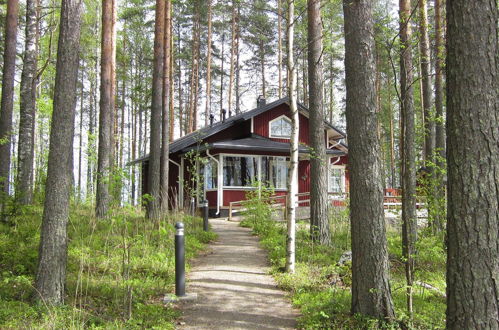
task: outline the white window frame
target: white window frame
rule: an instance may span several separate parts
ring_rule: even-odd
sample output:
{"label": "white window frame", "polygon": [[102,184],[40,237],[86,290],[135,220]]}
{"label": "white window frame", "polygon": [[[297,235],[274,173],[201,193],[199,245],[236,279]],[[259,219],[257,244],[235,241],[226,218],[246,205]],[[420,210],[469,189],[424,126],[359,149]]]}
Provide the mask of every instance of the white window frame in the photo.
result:
{"label": "white window frame", "polygon": [[208,177],[207,168],[206,164],[210,163],[211,166],[218,167],[217,163],[215,163],[215,161],[209,158],[208,157],[208,162],[204,164],[203,182],[204,187],[206,192],[213,191],[217,191],[218,189],[218,168],[217,169],[216,173],[217,175],[216,187],[214,188],[206,188],[206,181]]}
{"label": "white window frame", "polygon": [[222,188],[226,190],[252,190],[259,189],[252,186],[228,186],[223,184],[224,166],[225,161],[225,157],[252,157],[256,158],[257,162],[256,172],[256,180],[261,183],[261,156],[259,155],[247,154],[237,154],[221,153],[220,156],[223,161],[221,168],[222,178],[221,183],[222,181]]}
{"label": "white window frame", "polygon": [[[283,158],[285,163],[287,163],[289,168],[290,157],[286,156],[281,156],[265,155],[261,155],[260,158],[260,163],[262,163],[261,158],[264,157],[272,158],[276,159],[279,158]],[[285,188],[281,188],[273,187],[273,190],[276,191],[287,191],[287,182],[286,182],[286,186]],[[260,171],[261,169],[259,180],[261,183],[263,176],[263,170],[261,167]],[[282,161],[282,159],[279,159],[279,161]],[[287,176],[286,178],[286,181],[288,180]]]}
{"label": "white window frame", "polygon": [[341,179],[341,193],[343,193],[343,195],[346,191],[346,180],[345,169],[345,165],[336,165],[330,164],[328,171],[328,192],[331,193],[337,193],[330,190],[331,184],[331,172],[333,169],[337,169],[341,170],[342,174]]}
{"label": "white window frame", "polygon": [[272,132],[271,127],[273,123],[279,120],[283,119],[287,121],[292,125],[291,119],[287,116],[286,115],[282,115],[278,117],[268,122],[270,123],[268,125],[269,137],[272,138],[286,139],[289,140],[290,138],[290,136],[286,137],[287,136],[278,136],[272,135]]}
{"label": "white window frame", "polygon": [[[207,190],[205,191],[217,191],[219,186],[221,191],[226,190],[250,190],[261,189],[263,172],[262,165],[262,157],[282,157],[286,159],[290,157],[286,156],[260,155],[248,154],[226,153],[218,153],[220,168],[219,166],[218,178],[218,182],[217,189]],[[257,174],[256,179],[258,183],[258,187],[248,186],[227,186],[223,184],[223,179],[224,171],[223,173],[224,163],[224,157],[253,157],[257,159]],[[287,187],[285,188],[275,188],[274,186],[274,191],[287,191]]]}

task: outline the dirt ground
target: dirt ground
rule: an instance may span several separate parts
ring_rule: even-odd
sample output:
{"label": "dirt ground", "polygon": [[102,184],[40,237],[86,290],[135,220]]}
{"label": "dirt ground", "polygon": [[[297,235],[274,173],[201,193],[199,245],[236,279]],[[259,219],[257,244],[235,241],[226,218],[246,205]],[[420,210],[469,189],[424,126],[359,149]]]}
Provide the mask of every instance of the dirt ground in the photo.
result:
{"label": "dirt ground", "polygon": [[268,273],[268,264],[265,252],[258,245],[258,239],[250,233],[249,229],[240,227],[238,223],[217,219],[210,219],[210,223],[213,229],[219,236],[218,240],[210,245],[210,251],[205,255],[199,257],[189,275],[186,289],[187,293],[197,293],[198,297],[195,301],[180,302],[180,307],[184,315],[178,325],[178,329],[294,329],[296,325],[296,318],[300,315],[292,306],[285,293],[277,287],[272,277]]}

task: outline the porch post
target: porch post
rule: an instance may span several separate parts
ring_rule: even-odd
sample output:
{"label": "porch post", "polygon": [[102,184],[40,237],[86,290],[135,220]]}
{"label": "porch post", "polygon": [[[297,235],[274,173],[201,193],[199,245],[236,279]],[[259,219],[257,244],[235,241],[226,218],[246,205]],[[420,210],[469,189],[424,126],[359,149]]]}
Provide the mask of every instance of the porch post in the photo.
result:
{"label": "porch post", "polygon": [[257,157],[257,169],[258,187],[258,197],[261,198],[262,182],[261,183],[262,177],[262,167],[261,165],[262,161],[262,157],[261,155]]}
{"label": "porch post", "polygon": [[217,200],[218,208],[220,211],[220,209],[223,205],[223,157],[220,153],[219,156],[219,161],[217,171]]}

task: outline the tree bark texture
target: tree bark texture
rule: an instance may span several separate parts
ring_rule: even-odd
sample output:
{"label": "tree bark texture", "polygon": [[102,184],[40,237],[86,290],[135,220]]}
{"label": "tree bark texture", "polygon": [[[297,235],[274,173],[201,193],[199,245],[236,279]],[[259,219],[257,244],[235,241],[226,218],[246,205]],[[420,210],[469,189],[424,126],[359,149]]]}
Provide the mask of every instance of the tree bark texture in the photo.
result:
{"label": "tree bark texture", "polygon": [[[444,118],[444,76],[445,70],[444,66],[445,58],[444,23],[444,15],[443,11],[444,7],[444,0],[435,0],[435,55],[436,53],[435,66],[435,115],[438,120],[436,122],[436,134],[435,147],[438,154],[443,160],[446,156],[445,147],[445,125],[443,120]],[[438,161],[436,162],[441,166],[443,166],[442,162]]]}
{"label": "tree bark texture", "polygon": [[416,201],[415,197],[416,193],[415,136],[415,115],[413,95],[413,68],[411,38],[412,34],[410,22],[411,6],[411,0],[400,0],[399,5],[400,27],[400,73],[401,109],[401,137],[402,141],[401,172],[402,194],[402,245],[403,255],[406,261],[407,299],[407,307],[409,315],[412,315],[412,292],[416,235],[417,231],[416,222]]}
{"label": "tree bark texture", "polygon": [[[446,155],[445,146],[445,134],[444,111],[444,75],[445,71],[444,64],[445,55],[444,34],[444,17],[443,12],[444,4],[444,0],[435,0],[435,52],[436,56],[435,63],[435,115],[436,119],[435,126],[435,153],[434,157],[437,156],[435,160],[436,165],[441,169],[446,168],[445,159]],[[436,198],[441,200],[445,199],[445,176],[441,171],[437,171],[438,177],[436,177],[439,183],[436,189]],[[434,221],[435,227],[440,230],[443,230],[445,219],[443,212],[437,212]]]}
{"label": "tree bark texture", "polygon": [[211,63],[212,41],[212,0],[208,0],[207,4],[208,10],[208,28],[207,35],[208,33],[207,40],[207,56],[206,89],[206,95],[205,116],[205,126],[208,126],[209,117],[211,113]]}
{"label": "tree bark texture", "polygon": [[499,157],[499,118],[498,67],[499,63],[498,32],[498,9],[496,0],[470,1],[455,0],[447,2],[447,59],[446,63],[447,83],[447,153],[448,175],[447,240],[447,329],[499,329]]}
{"label": "tree bark texture", "polygon": [[113,150],[112,137],[114,133],[113,124],[114,99],[113,88],[113,28],[113,10],[115,7],[115,0],[103,0],[102,5],[102,15],[101,64],[100,104],[99,123],[98,171],[97,176],[96,205],[96,217],[101,218],[106,216],[109,208],[110,198],[111,164]]}
{"label": "tree bark texture", "polygon": [[278,18],[278,27],[277,25],[278,33],[278,94],[279,100],[282,96],[282,5],[281,0],[277,0],[278,12],[277,14]]}
{"label": "tree bark texture", "polygon": [[163,68],[164,64],[164,52],[165,0],[156,0],[155,30],[154,47],[153,74],[152,83],[152,97],[150,127],[150,147],[149,170],[148,185],[150,190],[151,198],[147,204],[147,216],[151,219],[158,219],[160,214],[160,180],[161,174],[160,170],[161,148],[161,122],[163,98],[162,91],[163,78],[164,72]]}
{"label": "tree bark texture", "polygon": [[310,146],[312,149],[310,177],[311,182],[310,197],[310,229],[312,240],[317,241],[322,244],[329,244],[331,239],[330,235],[328,205],[328,189],[327,182],[328,160],[326,153],[324,141],[324,82],[322,57],[323,53],[322,36],[322,25],[320,8],[321,4],[321,0],[308,0],[308,68],[309,90],[309,132]]}
{"label": "tree bark texture", "polygon": [[160,182],[161,204],[162,213],[168,211],[168,200],[169,156],[169,119],[169,107],[170,75],[171,66],[170,68],[171,59],[170,61],[171,32],[169,28],[171,17],[171,0],[166,1],[165,15],[164,48],[164,64],[163,68],[164,72],[163,79],[163,94],[162,117],[161,159],[160,168],[161,173],[160,176],[161,184]]}
{"label": "tree bark texture", "polygon": [[63,0],[61,9],[60,28],[58,45],[52,121],[51,126],[49,154],[44,207],[42,222],[36,283],[37,299],[42,301],[46,304],[61,304],[64,300],[64,296],[67,256],[67,225],[69,213],[70,185],[72,174],[69,170],[70,156],[73,152],[72,139],[74,132],[74,123],[76,100],[76,87],[78,75],[80,30],[82,6],[81,0]]}
{"label": "tree bark texture", "polygon": [[18,0],[7,0],[7,12],[5,30],[5,43],[3,59],[2,89],[0,111],[0,193],[9,194],[10,164],[12,125],[14,89],[15,68],[17,33],[18,15],[19,5]]}
{"label": "tree bark texture", "polygon": [[17,187],[16,192],[18,202],[25,205],[31,204],[33,195],[33,174],[34,156],[35,134],[36,93],[37,77],[37,49],[36,45],[37,35],[37,28],[36,5],[34,0],[26,0],[26,7],[25,49],[20,91],[20,111],[19,134],[18,157]]}
{"label": "tree bark texture", "polygon": [[379,318],[394,318],[394,311],[389,282],[389,268],[383,205],[383,190],[382,161],[380,157],[381,146],[377,131],[377,116],[376,112],[374,40],[372,5],[369,0],[343,0],[345,27],[346,114],[349,143],[350,199],[350,211],[352,246],[352,312]]}
{"label": "tree bark texture", "polygon": [[228,103],[228,112],[230,113],[232,110],[232,106],[234,78],[234,71],[236,52],[236,38],[237,10],[236,3],[239,0],[232,0],[232,12],[231,35],[231,54],[230,59],[229,80]]}
{"label": "tree bark texture", "polygon": [[419,0],[418,4],[419,8],[419,40],[421,68],[422,99],[424,118],[424,135],[425,139],[424,146],[424,157],[425,161],[431,161],[435,144],[435,127],[431,112],[432,102],[431,71],[430,45],[428,31],[427,0]]}
{"label": "tree bark texture", "polygon": [[287,229],[286,252],[286,271],[290,273],[295,273],[295,268],[296,222],[296,213],[298,186],[298,179],[299,127],[299,114],[297,106],[296,94],[297,84],[293,50],[294,44],[294,26],[295,22],[294,7],[294,0],[288,0],[288,6],[287,53],[288,92],[290,103],[292,126],[290,142],[290,168],[288,174],[288,210]]}

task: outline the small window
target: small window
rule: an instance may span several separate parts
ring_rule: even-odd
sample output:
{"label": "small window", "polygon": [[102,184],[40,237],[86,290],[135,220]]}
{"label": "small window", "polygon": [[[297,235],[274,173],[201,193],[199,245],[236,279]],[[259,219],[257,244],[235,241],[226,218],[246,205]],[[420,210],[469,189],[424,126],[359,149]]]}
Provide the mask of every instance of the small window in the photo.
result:
{"label": "small window", "polygon": [[291,135],[291,127],[292,129],[291,121],[287,116],[283,115],[269,122],[270,130],[270,137],[275,138],[282,138],[289,139]]}
{"label": "small window", "polygon": [[256,181],[257,177],[257,172],[258,166],[257,161],[257,157],[251,156],[234,157],[230,156],[224,156],[223,161],[223,185],[229,187],[246,187],[251,186],[253,181]]}
{"label": "small window", "polygon": [[344,193],[345,191],[345,170],[343,166],[336,166],[332,165],[330,168],[329,173],[329,192],[338,193]]}
{"label": "small window", "polygon": [[204,173],[205,189],[209,190],[218,188],[217,187],[218,174],[217,171],[217,164],[212,160],[210,160],[210,161],[206,163],[204,169]]}
{"label": "small window", "polygon": [[274,189],[287,189],[287,182],[289,163],[289,159],[282,157],[262,156],[262,181],[267,184],[271,185]]}

